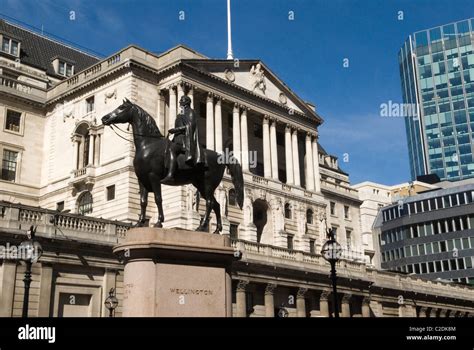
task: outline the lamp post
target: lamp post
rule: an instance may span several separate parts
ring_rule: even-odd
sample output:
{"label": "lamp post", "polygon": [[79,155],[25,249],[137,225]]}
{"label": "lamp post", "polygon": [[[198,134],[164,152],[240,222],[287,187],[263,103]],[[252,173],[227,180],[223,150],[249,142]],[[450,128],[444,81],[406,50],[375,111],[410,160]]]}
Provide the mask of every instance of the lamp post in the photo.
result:
{"label": "lamp post", "polygon": [[339,312],[337,292],[337,283],[336,264],[339,260],[341,256],[342,252],[342,248],[340,244],[336,241],[335,237],[335,233],[333,229],[328,229],[327,226],[326,216],[324,216],[319,219],[325,222],[326,235],[328,240],[325,242],[321,250],[321,253],[324,259],[330,263],[331,267],[331,278],[333,290],[333,294],[334,314],[335,318],[339,318]]}
{"label": "lamp post", "polygon": [[115,289],[113,288],[111,288],[109,292],[109,296],[106,299],[104,303],[106,308],[109,310],[109,317],[113,317],[114,310],[115,310],[118,305],[118,300],[115,295]]}
{"label": "lamp post", "polygon": [[35,240],[36,227],[31,226],[29,231],[27,231],[27,235],[28,239],[20,244],[19,251],[21,260],[25,261],[26,265],[25,275],[23,280],[24,284],[24,294],[22,316],[24,318],[28,317],[29,297],[30,286],[32,281],[31,274],[32,264],[38,261],[42,254],[42,248],[40,243]]}

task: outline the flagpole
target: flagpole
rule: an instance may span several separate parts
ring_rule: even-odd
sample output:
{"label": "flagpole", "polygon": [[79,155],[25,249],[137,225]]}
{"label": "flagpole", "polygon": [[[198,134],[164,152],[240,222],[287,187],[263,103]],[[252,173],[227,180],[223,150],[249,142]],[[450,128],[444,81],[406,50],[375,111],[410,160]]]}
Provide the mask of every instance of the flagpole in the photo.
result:
{"label": "flagpole", "polygon": [[231,15],[230,4],[230,0],[227,0],[227,19],[228,43],[227,58],[228,60],[232,60],[233,58],[232,46],[231,31]]}

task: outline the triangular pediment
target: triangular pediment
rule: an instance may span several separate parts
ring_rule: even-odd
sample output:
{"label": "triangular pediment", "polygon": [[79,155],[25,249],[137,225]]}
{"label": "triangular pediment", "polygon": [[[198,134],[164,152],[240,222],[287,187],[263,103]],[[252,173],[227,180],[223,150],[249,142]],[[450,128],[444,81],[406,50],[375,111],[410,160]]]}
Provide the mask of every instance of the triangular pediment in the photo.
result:
{"label": "triangular pediment", "polygon": [[320,120],[320,117],[301,99],[290,89],[260,61],[256,60],[246,60],[237,62],[230,60],[189,60],[186,63],[203,72],[219,78],[228,83],[237,85],[237,86],[257,95],[270,100],[285,107],[314,118]]}

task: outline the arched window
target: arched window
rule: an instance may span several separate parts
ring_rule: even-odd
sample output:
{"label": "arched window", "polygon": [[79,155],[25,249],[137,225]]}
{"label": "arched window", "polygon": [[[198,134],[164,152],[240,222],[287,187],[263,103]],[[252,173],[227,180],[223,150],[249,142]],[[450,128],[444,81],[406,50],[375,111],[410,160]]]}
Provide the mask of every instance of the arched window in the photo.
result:
{"label": "arched window", "polygon": [[307,209],[306,215],[307,223],[309,224],[313,224],[313,213],[312,209]]}
{"label": "arched window", "polygon": [[230,189],[229,192],[229,204],[233,206],[236,206],[236,196],[235,191],[234,189]]}
{"label": "arched window", "polygon": [[91,152],[93,152],[93,138],[91,141],[91,136],[89,131],[90,127],[89,124],[84,122],[79,125],[76,129],[74,136],[73,141],[77,143],[75,147],[77,153],[73,155],[76,157],[76,169],[80,169],[84,168],[89,165],[90,155]]}
{"label": "arched window", "polygon": [[80,196],[78,200],[78,214],[82,215],[86,215],[93,212],[93,201],[92,194],[88,191],[80,195]]}
{"label": "arched window", "polygon": [[286,203],[285,206],[285,218],[287,219],[291,219],[292,215],[291,211],[291,207],[289,203]]}

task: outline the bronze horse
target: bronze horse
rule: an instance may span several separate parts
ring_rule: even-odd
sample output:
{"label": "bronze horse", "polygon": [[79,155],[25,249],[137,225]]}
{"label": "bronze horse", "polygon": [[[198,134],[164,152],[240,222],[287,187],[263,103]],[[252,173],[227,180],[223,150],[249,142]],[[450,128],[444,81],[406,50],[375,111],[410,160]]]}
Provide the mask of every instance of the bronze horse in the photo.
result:
{"label": "bronze horse", "polygon": [[[161,227],[165,219],[162,206],[161,181],[167,173],[165,165],[165,151],[168,140],[162,135],[153,118],[139,106],[125,99],[119,107],[102,118],[102,124],[107,125],[129,123],[132,127],[135,150],[134,167],[140,188],[140,199],[141,211],[137,225],[139,227],[144,226],[146,218],[146,210],[149,192],[153,192],[158,210],[158,220],[154,227]],[[222,231],[222,224],[219,204],[214,196],[214,191],[221,182],[226,166],[230,173],[235,190],[237,204],[242,208],[244,194],[242,168],[236,159],[232,157],[227,163],[219,160],[224,159],[215,151],[204,149],[207,162],[207,166],[199,165],[195,168],[182,169],[177,168],[172,186],[191,184],[197,189],[206,202],[206,211],[197,230],[208,232],[211,209],[216,214],[217,227],[215,233]],[[180,161],[179,157],[184,158],[183,153],[178,156],[178,163],[182,164],[184,160]]]}

